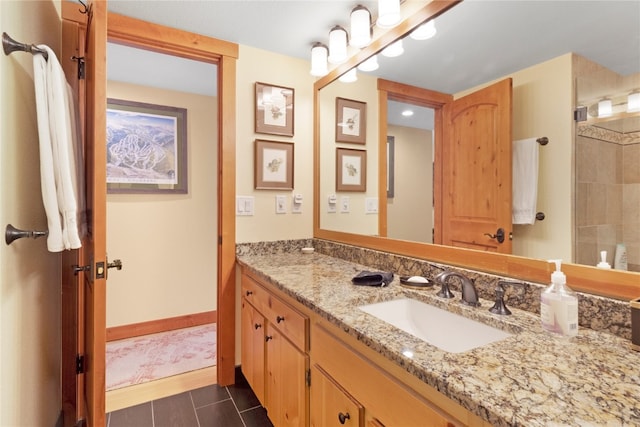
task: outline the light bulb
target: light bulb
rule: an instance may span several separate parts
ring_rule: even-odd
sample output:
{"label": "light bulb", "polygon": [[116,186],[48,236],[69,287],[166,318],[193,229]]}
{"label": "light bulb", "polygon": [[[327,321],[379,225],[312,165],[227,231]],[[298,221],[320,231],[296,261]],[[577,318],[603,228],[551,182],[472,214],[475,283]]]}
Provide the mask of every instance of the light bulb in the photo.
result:
{"label": "light bulb", "polygon": [[328,65],[327,63],[328,51],[327,47],[323,44],[319,43],[315,43],[311,50],[311,67],[310,74],[318,77],[325,76],[328,72]]}
{"label": "light bulb", "polygon": [[636,92],[628,95],[627,100],[627,112],[636,112],[640,111],[640,92]]}
{"label": "light bulb", "polygon": [[612,101],[609,99],[604,99],[598,102],[598,117],[608,117],[612,115]]}
{"label": "light bulb", "polygon": [[413,31],[410,35],[411,38],[417,40],[425,40],[431,38],[435,35],[437,31],[435,27],[435,22],[432,20],[424,24],[423,24]]}
{"label": "light bulb", "polygon": [[386,47],[381,53],[383,56],[388,57],[396,57],[402,55],[404,51],[402,40],[399,40],[395,42]]}
{"label": "light bulb", "polygon": [[346,61],[347,57],[347,33],[345,29],[340,26],[336,26],[331,29],[329,36],[329,50],[328,61],[333,64],[339,64]]}
{"label": "light bulb", "polygon": [[400,8],[400,0],[378,0],[378,17],[376,23],[376,25],[382,28],[390,28],[394,26],[399,23],[401,19]]}
{"label": "light bulb", "polygon": [[343,82],[344,83],[349,83],[357,81],[357,75],[356,68],[353,68],[348,71],[339,77],[339,81]]}
{"label": "light bulb", "polygon": [[359,5],[352,10],[350,18],[351,28],[349,44],[354,47],[359,48],[366,47],[371,41],[371,16],[369,10],[363,6]]}
{"label": "light bulb", "polygon": [[377,59],[377,55],[374,55],[366,60],[360,64],[357,67],[360,71],[367,72],[373,71],[378,69],[379,65]]}

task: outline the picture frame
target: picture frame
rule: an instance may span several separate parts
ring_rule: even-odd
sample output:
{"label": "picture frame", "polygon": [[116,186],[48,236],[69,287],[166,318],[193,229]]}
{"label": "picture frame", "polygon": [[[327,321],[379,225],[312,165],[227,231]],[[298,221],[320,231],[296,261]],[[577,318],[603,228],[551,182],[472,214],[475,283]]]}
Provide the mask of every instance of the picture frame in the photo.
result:
{"label": "picture frame", "polygon": [[254,170],[255,189],[264,189],[293,190],[294,180],[294,143],[290,142],[284,142],[270,141],[257,139],[255,142]]}
{"label": "picture frame", "polygon": [[362,192],[366,191],[366,150],[343,148],[336,148],[336,191],[355,192]]}
{"label": "picture frame", "polygon": [[294,110],[295,92],[293,88],[284,87],[260,82],[255,82],[255,133],[267,134],[285,136],[294,136]]}
{"label": "picture frame", "polygon": [[107,165],[106,177],[108,193],[130,193],[134,194],[155,193],[163,193],[184,194],[188,193],[187,179],[188,175],[187,134],[187,110],[183,108],[110,98],[107,101],[106,119],[107,129]]}
{"label": "picture frame", "polygon": [[366,144],[366,103],[344,98],[336,97],[336,127],[335,136],[336,142],[342,142],[358,144]]}

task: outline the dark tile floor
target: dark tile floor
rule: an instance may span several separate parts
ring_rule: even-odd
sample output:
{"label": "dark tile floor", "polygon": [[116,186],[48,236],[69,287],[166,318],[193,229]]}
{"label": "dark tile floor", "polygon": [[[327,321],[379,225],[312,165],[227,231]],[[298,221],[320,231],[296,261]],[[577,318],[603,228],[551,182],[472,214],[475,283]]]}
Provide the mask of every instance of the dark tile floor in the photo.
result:
{"label": "dark tile floor", "polygon": [[236,384],[225,387],[215,385],[204,387],[161,399],[116,411],[107,414],[107,427],[212,427],[216,426],[233,427],[274,427],[267,416],[266,411],[260,404],[241,372],[236,370]]}

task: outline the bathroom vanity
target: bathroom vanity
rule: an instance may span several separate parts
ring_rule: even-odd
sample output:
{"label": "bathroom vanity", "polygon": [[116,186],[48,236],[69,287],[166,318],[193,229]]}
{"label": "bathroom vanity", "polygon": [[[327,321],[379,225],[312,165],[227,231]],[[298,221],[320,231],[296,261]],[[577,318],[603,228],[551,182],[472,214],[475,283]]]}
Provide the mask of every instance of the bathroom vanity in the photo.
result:
{"label": "bathroom vanity", "polygon": [[[398,276],[408,271],[394,271],[394,281],[387,287],[355,286],[350,279],[362,270],[375,270],[374,266],[361,264],[317,252],[308,255],[296,250],[265,251],[262,246],[259,251],[238,251],[242,285],[242,370],[276,426],[294,425],[415,426],[458,426],[636,425],[640,423],[640,376],[635,368],[640,360],[640,354],[632,350],[628,339],[608,333],[581,328],[577,337],[569,340],[558,339],[542,332],[538,314],[511,306],[512,316],[501,316],[488,312],[494,301],[481,297],[481,307],[470,307],[460,304],[460,291],[452,286],[456,298],[444,300],[435,295],[439,287],[418,290],[401,287]],[[446,351],[362,310],[364,305],[406,298],[422,302],[507,332],[507,337],[461,352]],[[408,264],[397,264],[398,270],[407,268],[416,260],[407,260]],[[435,323],[429,327],[447,326]]]}

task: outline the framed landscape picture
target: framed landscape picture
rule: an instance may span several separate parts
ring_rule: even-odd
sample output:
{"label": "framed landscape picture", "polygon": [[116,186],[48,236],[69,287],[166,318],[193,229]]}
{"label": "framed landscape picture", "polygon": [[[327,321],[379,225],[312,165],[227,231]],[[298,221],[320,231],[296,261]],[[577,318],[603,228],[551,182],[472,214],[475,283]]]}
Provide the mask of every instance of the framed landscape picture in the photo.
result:
{"label": "framed landscape picture", "polygon": [[186,129],[187,109],[115,99],[108,99],[106,116],[107,128],[107,192],[112,193],[187,193],[187,133]]}

